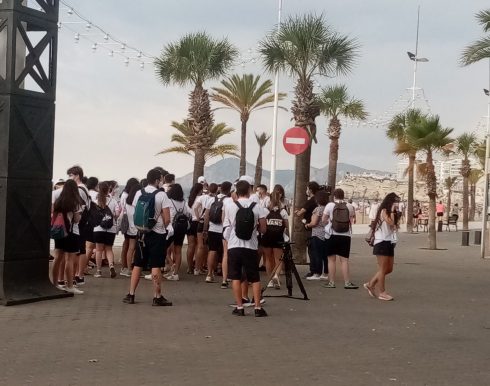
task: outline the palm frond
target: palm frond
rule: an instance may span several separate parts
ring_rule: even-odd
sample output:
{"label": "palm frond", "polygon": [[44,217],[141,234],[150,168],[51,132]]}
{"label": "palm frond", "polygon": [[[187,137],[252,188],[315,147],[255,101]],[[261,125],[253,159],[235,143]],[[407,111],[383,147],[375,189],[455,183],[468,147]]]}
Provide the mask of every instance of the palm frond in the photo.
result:
{"label": "palm frond", "polygon": [[477,136],[473,133],[464,133],[456,138],[455,145],[457,152],[462,155],[464,159],[467,159],[470,155],[475,153],[475,149],[477,145]]}
{"label": "palm frond", "polygon": [[321,89],[319,94],[317,97],[320,108],[323,114],[328,117],[337,119],[341,116],[352,119],[361,120],[365,120],[368,115],[364,108],[364,104],[361,100],[352,98],[350,100],[346,85],[334,85]]}
{"label": "palm frond", "polygon": [[192,155],[191,151],[190,151],[186,148],[183,146],[173,146],[175,147],[170,147],[163,150],[156,154],[159,155],[171,153],[177,153],[181,154]]}
{"label": "palm frond", "polygon": [[467,46],[463,51],[461,56],[460,61],[463,66],[467,66],[471,64],[475,63],[481,60],[490,58],[490,36],[487,36],[476,41]]}
{"label": "palm frond", "polygon": [[475,16],[479,24],[482,25],[484,32],[489,32],[490,30],[490,9],[486,9],[488,10],[483,10],[477,13]]}
{"label": "palm frond", "polygon": [[267,134],[264,132],[260,134],[260,135],[255,132],[255,136],[257,143],[259,146],[259,148],[263,148],[267,143],[271,136]]}

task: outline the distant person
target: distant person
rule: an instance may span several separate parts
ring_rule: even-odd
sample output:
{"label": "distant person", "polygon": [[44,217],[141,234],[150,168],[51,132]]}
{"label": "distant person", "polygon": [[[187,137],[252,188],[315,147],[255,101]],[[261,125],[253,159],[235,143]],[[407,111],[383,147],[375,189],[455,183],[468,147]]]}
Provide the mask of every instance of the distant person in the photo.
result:
{"label": "distant person", "polygon": [[438,201],[440,202],[436,204],[436,214],[439,222],[441,222],[444,215],[445,209],[445,205],[441,202],[443,201]]}
{"label": "distant person", "polygon": [[200,205],[197,198],[201,196],[203,189],[203,185],[197,182],[191,189],[187,203],[188,207],[191,209],[192,218],[191,219],[191,224],[187,236],[188,243],[187,250],[187,261],[188,267],[187,274],[194,274],[195,263],[194,259],[195,257],[197,245],[197,233],[200,216],[197,215],[196,210],[198,204]]}
{"label": "distant person", "polygon": [[163,187],[164,191],[168,193],[173,184],[175,184],[175,175],[173,174],[166,174],[164,177],[164,182]]}
{"label": "distant person", "polygon": [[370,206],[368,217],[371,223],[376,219],[377,212],[379,207],[379,203],[377,197],[372,204]]}
{"label": "distant person", "polygon": [[459,207],[458,203],[455,203],[452,208],[451,213],[451,215],[459,216]]}
{"label": "distant person", "polygon": [[422,214],[422,210],[420,202],[417,199],[414,204],[413,211],[413,217],[414,219],[418,219]]}
{"label": "distant person", "polygon": [[[399,197],[394,193],[389,193],[385,198],[381,204],[376,217],[373,230],[375,230],[373,253],[377,258],[378,266],[378,270],[371,280],[363,285],[371,297],[376,297],[381,300],[388,301],[393,300],[393,297],[386,292],[385,283],[385,277],[393,271],[394,259],[394,249],[398,240],[397,235],[399,215],[398,207]],[[380,292],[376,295],[377,290]]]}

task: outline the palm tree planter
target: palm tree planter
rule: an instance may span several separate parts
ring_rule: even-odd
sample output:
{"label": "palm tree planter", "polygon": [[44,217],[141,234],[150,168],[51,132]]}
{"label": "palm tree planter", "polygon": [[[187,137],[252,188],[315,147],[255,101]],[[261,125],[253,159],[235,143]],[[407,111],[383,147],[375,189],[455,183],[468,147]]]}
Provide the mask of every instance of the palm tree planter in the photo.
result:
{"label": "palm tree planter", "polygon": [[452,141],[449,136],[454,129],[448,129],[441,128],[438,115],[430,117],[423,117],[418,124],[411,126],[407,129],[407,139],[413,148],[426,154],[426,178],[427,192],[429,199],[429,249],[433,250],[437,249],[435,217],[437,190],[437,181],[434,166],[433,157],[435,152],[443,152]]}
{"label": "palm tree planter", "polygon": [[[211,96],[212,101],[218,102],[226,108],[235,110],[240,114],[241,126],[240,166],[239,171],[240,176],[246,174],[246,142],[247,124],[251,114],[255,111],[272,107],[271,105],[274,101],[274,95],[272,92],[272,81],[268,80],[260,83],[260,76],[255,76],[251,74],[245,74],[241,76],[234,75],[227,79],[221,81],[222,87],[212,87],[214,92]],[[286,94],[279,93],[279,101],[285,98]]]}
{"label": "palm tree planter", "polygon": [[182,87],[189,85],[195,86],[189,96],[189,127],[195,138],[194,160],[193,183],[197,182],[198,177],[204,174],[204,168],[206,157],[205,149],[210,140],[210,132],[214,123],[208,92],[203,86],[206,81],[217,79],[224,75],[228,69],[232,66],[234,59],[237,55],[237,51],[234,46],[229,43],[227,39],[215,40],[203,32],[187,34],[177,42],[168,44],[164,49],[160,57],[155,60],[156,71],[159,78],[165,86],[173,84]]}
{"label": "palm tree planter", "polygon": [[263,148],[267,143],[270,138],[270,136],[265,133],[263,133],[259,135],[255,132],[255,137],[258,145],[259,147],[259,152],[257,157],[254,182],[255,181],[256,186],[261,184],[262,175],[263,171],[262,162],[262,158]]}
{"label": "palm tree planter", "polygon": [[363,102],[358,99],[350,98],[348,94],[346,86],[342,85],[339,86],[330,86],[321,90],[318,98],[321,111],[327,118],[330,118],[328,129],[328,134],[330,141],[328,173],[328,186],[332,187],[331,199],[333,199],[333,191],[336,185],[336,176],[338,159],[339,141],[341,130],[340,117],[358,120],[365,120],[368,114],[366,113]]}
{"label": "palm tree planter", "polygon": [[[275,29],[260,42],[260,51],[265,69],[270,73],[283,72],[295,78],[294,98],[291,109],[295,126],[302,127],[308,131],[311,139],[316,143],[316,128],[315,119],[320,113],[320,107],[313,91],[313,76],[320,76],[330,77],[341,74],[348,74],[351,70],[359,48],[356,41],[333,31],[326,23],[323,16],[309,15],[290,17],[282,24],[280,30]],[[311,145],[305,152],[295,157],[295,195],[294,208],[299,208],[305,203],[305,188],[310,176]],[[293,218],[293,232],[292,237],[295,242],[293,253],[301,263],[306,263],[306,233],[301,222],[297,221]]]}

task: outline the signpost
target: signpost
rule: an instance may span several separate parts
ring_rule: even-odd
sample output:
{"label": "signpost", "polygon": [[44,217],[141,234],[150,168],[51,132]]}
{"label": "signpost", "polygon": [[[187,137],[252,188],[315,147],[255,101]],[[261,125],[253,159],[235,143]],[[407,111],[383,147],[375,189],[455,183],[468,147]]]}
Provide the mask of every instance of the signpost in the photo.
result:
{"label": "signpost", "polygon": [[294,155],[298,155],[302,153],[307,150],[310,145],[310,138],[308,132],[304,128],[300,127],[294,127],[287,130],[283,138],[283,146],[287,152]]}

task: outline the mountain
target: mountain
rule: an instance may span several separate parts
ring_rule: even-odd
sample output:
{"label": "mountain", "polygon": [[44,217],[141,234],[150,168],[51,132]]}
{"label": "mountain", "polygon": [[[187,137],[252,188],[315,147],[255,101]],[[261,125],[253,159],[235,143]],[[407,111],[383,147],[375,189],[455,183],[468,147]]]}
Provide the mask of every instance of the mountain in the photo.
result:
{"label": "mountain", "polygon": [[[220,183],[224,181],[234,181],[238,178],[239,162],[238,158],[232,157],[223,159],[205,168],[205,177],[208,183],[213,182]],[[389,172],[365,169],[354,165],[342,163],[338,163],[337,170],[337,180],[340,180],[346,173],[353,174],[371,173],[383,175],[391,173]],[[282,185],[286,191],[287,195],[291,196],[294,188],[294,170],[276,170],[276,183]],[[328,169],[328,165],[323,168],[318,168],[312,167],[310,175],[312,180],[314,180],[321,184],[325,183],[327,179]],[[177,183],[181,184],[185,191],[189,191],[192,186],[192,172],[176,179]],[[262,183],[268,186],[270,177],[270,171],[263,169]],[[255,166],[247,162],[246,169],[247,175],[255,176]]]}

